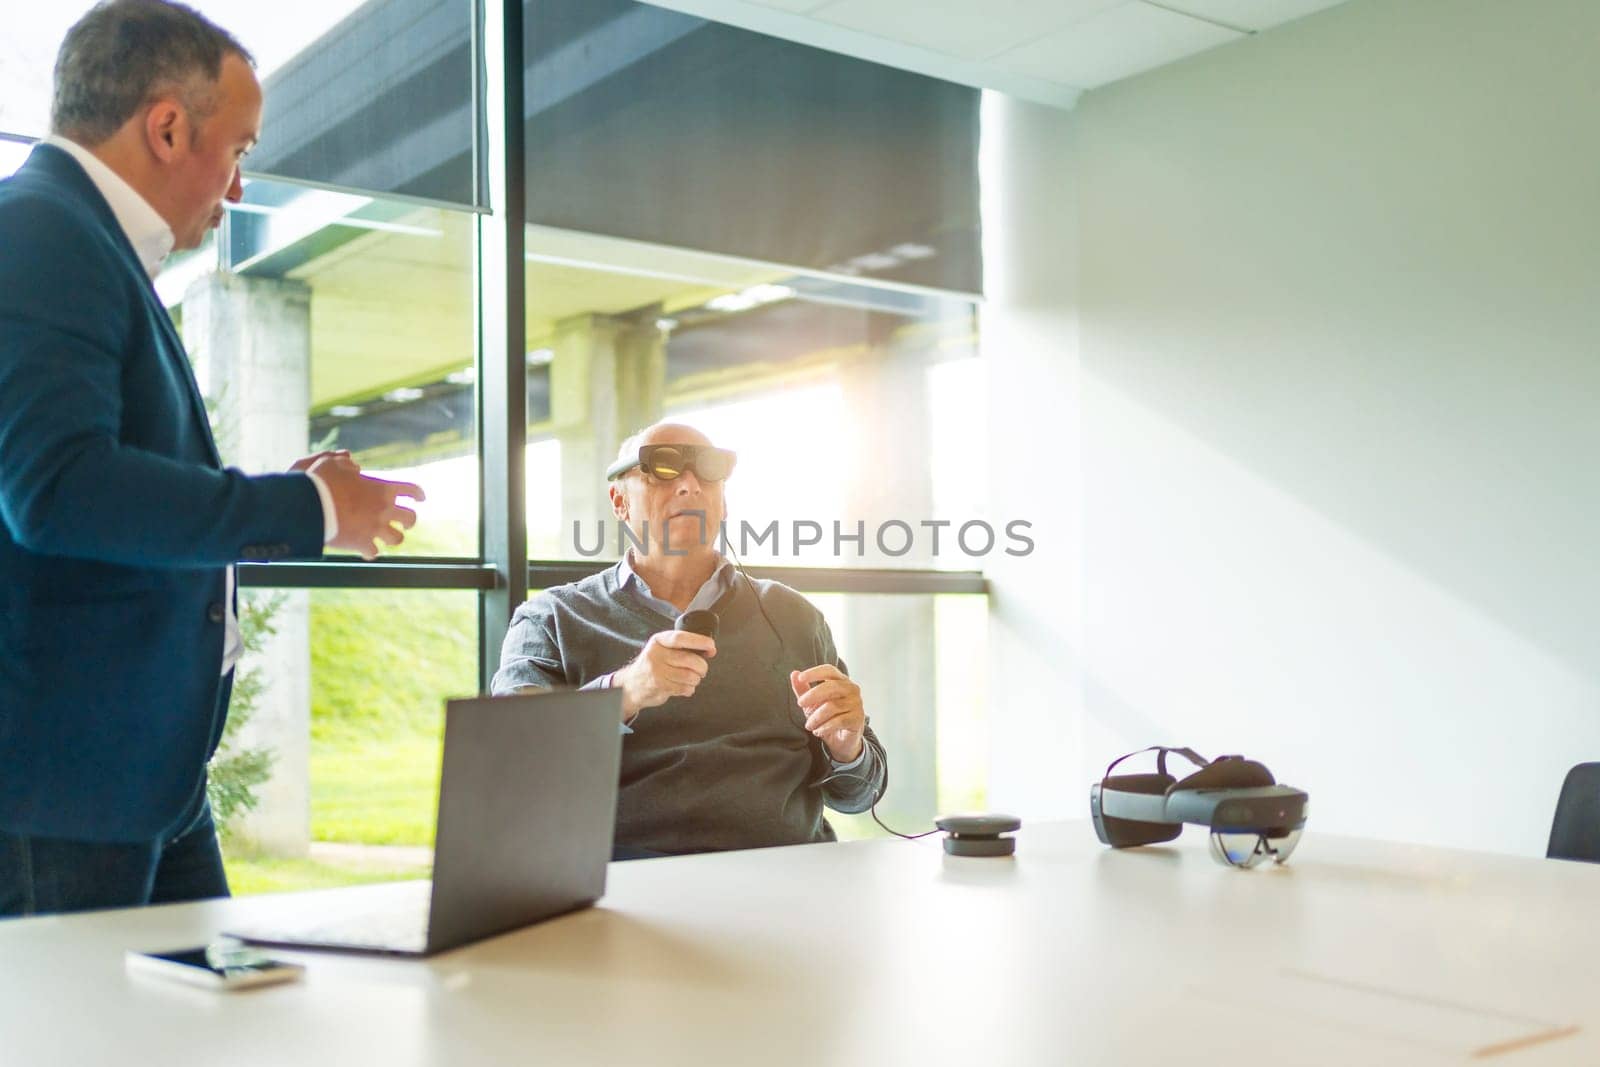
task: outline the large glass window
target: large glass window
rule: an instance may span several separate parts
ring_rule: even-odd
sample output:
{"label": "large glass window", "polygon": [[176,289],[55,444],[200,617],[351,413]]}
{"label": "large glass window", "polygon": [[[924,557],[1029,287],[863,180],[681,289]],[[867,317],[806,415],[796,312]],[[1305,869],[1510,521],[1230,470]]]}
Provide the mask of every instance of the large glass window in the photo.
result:
{"label": "large glass window", "polygon": [[[528,552],[532,560],[581,560],[595,570],[617,559],[626,544],[612,516],[604,474],[624,436],[663,417],[692,424],[740,455],[728,487],[727,543],[751,570],[812,588],[849,588],[851,571],[979,571],[987,554],[1005,550],[1006,524],[981,512],[983,366],[977,357],[973,297],[982,273],[974,242],[976,191],[963,166],[919,165],[972,135],[965,109],[975,94],[624,0],[527,4],[527,385],[529,444]],[[892,786],[879,812],[895,828],[924,829],[937,810],[979,806],[985,794],[984,603],[981,597],[917,595],[901,593],[816,593],[890,755]],[[842,837],[883,832],[867,815],[834,818]]]}
{"label": "large glass window", "polygon": [[[417,526],[391,557],[479,557],[472,221],[463,211],[254,179],[214,243],[164,271],[159,289],[172,297],[227,461],[248,469],[281,469],[295,457],[322,448],[348,448],[368,472],[419,483],[427,492]],[[426,869],[434,816],[443,700],[476,690],[477,600],[472,592],[284,592],[262,664],[253,725],[224,748],[216,776],[236,752],[255,746],[273,754],[272,774],[255,789],[260,804],[231,821],[225,851],[242,891],[416,875]]]}
{"label": "large glass window", "polygon": [[[932,819],[942,812],[983,810],[988,791],[987,600],[979,595],[814,594],[809,598],[822,611],[853,679],[861,686],[868,716],[888,755],[890,787],[876,810],[880,820],[892,831],[914,834],[931,828]],[[827,815],[842,840],[884,836],[888,832],[867,814],[849,815]]]}
{"label": "large glass window", "polygon": [[[477,201],[470,2],[353,4],[317,23],[273,68],[261,63],[268,104],[262,139],[251,166],[282,177],[251,179],[212,247],[164,272],[163,291],[172,295],[204,389],[218,414],[219,441],[230,461],[254,469],[277,467],[319,448],[348,448],[368,472],[423,485],[418,525],[389,559],[481,556],[477,403],[476,225],[469,208]],[[444,700],[477,691],[477,596],[471,591],[324,590],[287,592],[262,671],[269,678],[306,677],[306,686],[264,686],[254,737],[279,755],[256,810],[238,820],[226,850],[242,891],[425,874],[430,861]],[[247,27],[206,8],[253,48]]]}
{"label": "large glass window", "polygon": [[[478,88],[478,57],[474,49],[475,0],[299,0],[309,16],[303,23],[285,9],[286,4],[255,5],[251,18],[227,10],[225,23],[245,41],[271,41],[275,46],[298,30],[291,54],[265,74],[264,87],[269,104],[260,142],[251,165],[260,174],[469,207],[487,205],[476,89]],[[218,2],[201,6],[221,9],[244,5]]]}
{"label": "large glass window", "polygon": [[979,91],[735,28],[635,0],[525,0],[527,187],[530,222],[826,272],[976,294],[982,285],[977,168]]}
{"label": "large glass window", "polygon": [[[266,95],[262,140],[249,162],[252,172],[328,185],[476,206],[484,204],[476,56],[472,47],[476,4],[471,0],[277,0],[269,5],[237,0],[191,0],[189,5],[228,30],[254,55]],[[48,132],[52,69],[66,30],[93,5],[82,0],[58,3],[8,5],[5,36],[0,39],[0,132],[37,140]]]}
{"label": "large glass window", "polygon": [[[236,894],[426,876],[431,863],[445,700],[476,692],[476,595],[462,591],[252,590],[246,597],[247,630],[270,629],[241,667],[240,678],[248,679],[232,703],[231,758],[266,756],[271,774],[254,788],[259,808],[235,820],[224,850]],[[304,851],[287,847],[297,837],[310,837]]]}
{"label": "large glass window", "polygon": [[663,417],[689,422],[740,455],[729,493],[728,543],[754,567],[979,569],[986,553],[1005,550],[1005,529],[981,513],[981,473],[986,457],[981,419],[982,365],[975,352],[973,303],[963,296],[913,292],[691,252],[530,227],[528,237],[528,418],[533,446],[551,450],[529,460],[529,558],[615,560],[624,541],[611,515],[604,473],[624,435]]}
{"label": "large glass window", "polygon": [[459,591],[323,590],[309,594],[312,679],[311,820],[314,841],[403,846],[432,846],[445,700],[476,693],[475,596]]}
{"label": "large glass window", "polygon": [[[922,830],[936,811],[981,806],[986,792],[985,602],[969,575],[1007,545],[1006,519],[981,513],[983,364],[976,358],[974,296],[981,288],[976,173],[978,93],[627,0],[525,0],[524,134],[526,211],[489,203],[486,145],[510,133],[485,126],[481,53],[501,50],[473,0],[190,0],[254,51],[267,96],[262,143],[249,160],[245,197],[203,249],[169,259],[157,287],[185,336],[227,460],[248,469],[278,469],[315,448],[349,448],[367,470],[424,486],[418,528],[377,568],[343,556],[322,564],[249,566],[241,572],[252,639],[219,772],[251,796],[233,819],[226,854],[239,893],[425,874],[430,861],[443,703],[480,687],[488,606],[509,583],[494,548],[525,517],[528,559],[597,569],[618,556],[603,475],[623,435],[665,416],[696,424],[741,456],[729,490],[731,543],[746,565],[814,591],[890,754],[892,788],[879,813],[895,829]],[[0,53],[0,177],[11,172],[47,127],[51,69],[62,35],[89,2],[8,11]],[[503,430],[481,412],[506,353],[485,349],[484,288],[496,284],[478,237],[505,225],[521,236],[525,285],[504,299],[520,317],[527,419]],[[481,499],[482,473],[516,450],[526,468],[526,515],[501,517]],[[833,818],[844,838],[882,833],[862,816]]]}
{"label": "large glass window", "polygon": [[[230,294],[241,287],[297,293],[296,313],[303,309],[306,368],[309,418],[303,448],[348,448],[369,472],[420,483],[429,496],[418,506],[419,524],[397,554],[477,557],[479,515],[477,465],[473,218],[468,213],[381,198],[308,189],[259,179],[246,186],[245,200],[229,216],[220,268]],[[228,373],[219,376],[208,368],[205,347],[191,342],[208,389],[225,394],[231,387]],[[257,388],[239,399],[253,420],[277,406]],[[261,318],[262,329],[283,336],[283,320]],[[216,283],[208,273],[198,284],[201,291]],[[270,336],[263,346],[283,357]]]}

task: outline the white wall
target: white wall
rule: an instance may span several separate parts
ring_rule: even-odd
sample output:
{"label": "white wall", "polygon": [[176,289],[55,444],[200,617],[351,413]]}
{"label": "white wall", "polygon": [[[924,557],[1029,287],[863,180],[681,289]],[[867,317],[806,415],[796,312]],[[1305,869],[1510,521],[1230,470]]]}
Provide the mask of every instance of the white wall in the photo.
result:
{"label": "white wall", "polygon": [[983,199],[986,304],[980,311],[980,353],[988,365],[989,499],[985,511],[997,529],[1016,518],[1030,522],[1034,551],[1023,558],[994,553],[983,562],[990,579],[990,808],[1022,814],[1080,814],[1088,783],[1080,760],[1085,716],[1078,660],[1083,650],[1081,579],[1082,554],[1079,379],[1075,183],[1066,112],[986,93],[982,113],[983,142],[980,163]]}
{"label": "white wall", "polygon": [[[1313,795],[1313,828],[1534,854],[1542,853],[1560,777],[1572,762],[1600,758],[1600,423],[1600,75],[1600,5],[1584,0],[1354,0],[1349,4],[1087,96],[1072,115],[1035,114],[1009,102],[996,109],[1028,136],[991,141],[1005,212],[989,218],[988,256],[1002,279],[983,318],[994,421],[1010,439],[994,459],[994,508],[1016,511],[1021,500],[1065,533],[1060,573],[1020,564],[996,576],[994,660],[1015,674],[1000,687],[992,797],[1034,814],[1082,813],[1085,785],[1114,754],[1155,741],[1254,754]],[[1071,438],[1082,463],[1065,480],[1009,454]],[[1065,721],[1044,728],[1011,706],[1048,692]],[[1059,598],[1080,614],[1055,628],[1032,625]],[[1049,749],[1019,758],[1031,733]]]}

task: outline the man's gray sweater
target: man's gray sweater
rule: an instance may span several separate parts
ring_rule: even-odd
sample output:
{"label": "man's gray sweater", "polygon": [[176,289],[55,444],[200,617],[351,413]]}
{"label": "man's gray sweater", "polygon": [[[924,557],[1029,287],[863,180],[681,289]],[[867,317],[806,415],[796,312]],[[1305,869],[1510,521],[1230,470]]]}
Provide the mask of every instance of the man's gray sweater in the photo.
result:
{"label": "man's gray sweater", "polygon": [[[823,615],[797,592],[779,583],[740,578],[715,607],[720,621],[716,653],[694,695],[640,711],[623,740],[616,845],[674,854],[835,840],[822,812],[824,804],[843,813],[865,811],[881,796],[887,781],[885,752],[869,726],[865,733],[865,757],[857,767],[835,773],[821,743],[808,733],[789,680],[789,672],[831,663],[844,670]],[[516,611],[503,646],[501,665],[491,684],[496,695],[529,686],[547,688],[580,687],[631,662],[652,634],[673,628],[674,622],[619,585],[616,566],[597,575],[539,593]],[[772,626],[757,608],[756,590]]]}

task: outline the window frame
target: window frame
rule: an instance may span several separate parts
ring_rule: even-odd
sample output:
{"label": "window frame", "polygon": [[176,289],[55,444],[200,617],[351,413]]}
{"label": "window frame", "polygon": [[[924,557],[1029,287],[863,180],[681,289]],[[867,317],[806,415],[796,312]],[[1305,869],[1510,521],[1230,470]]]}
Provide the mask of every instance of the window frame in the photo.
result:
{"label": "window frame", "polygon": [[[391,557],[374,561],[342,558],[316,562],[240,563],[237,574],[240,588],[293,589],[474,590],[479,598],[478,656],[480,688],[487,691],[512,614],[531,590],[579,580],[615,565],[607,560],[528,559],[524,454],[528,442],[525,345],[526,309],[526,147],[522,112],[525,86],[523,0],[475,0],[473,23],[475,88],[484,119],[473,124],[487,139],[474,155],[474,169],[485,167],[491,209],[477,216],[474,286],[478,375],[475,388],[480,482],[479,552],[476,557]],[[802,592],[857,594],[988,594],[988,581],[980,570],[756,566],[748,569],[754,577],[782,582]],[[31,145],[35,138],[0,131],[0,140]]]}

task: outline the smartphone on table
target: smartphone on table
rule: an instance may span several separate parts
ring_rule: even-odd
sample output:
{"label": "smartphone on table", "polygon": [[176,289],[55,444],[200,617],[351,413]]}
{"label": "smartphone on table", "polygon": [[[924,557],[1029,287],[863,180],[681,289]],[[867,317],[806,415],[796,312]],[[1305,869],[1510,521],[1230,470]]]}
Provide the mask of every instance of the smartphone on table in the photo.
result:
{"label": "smartphone on table", "polygon": [[147,953],[129,950],[124,958],[129,971],[160,976],[212,989],[233,990],[298,980],[304,976],[303,965],[274,958],[256,948],[237,941],[224,939],[202,946]]}

